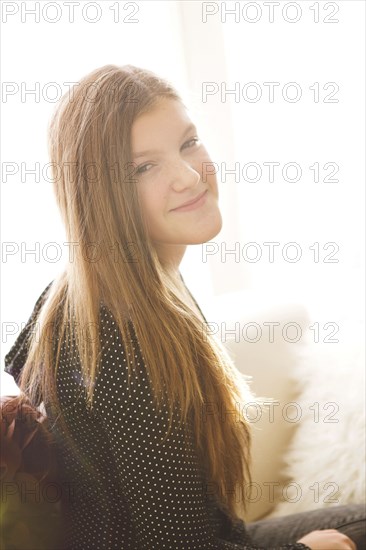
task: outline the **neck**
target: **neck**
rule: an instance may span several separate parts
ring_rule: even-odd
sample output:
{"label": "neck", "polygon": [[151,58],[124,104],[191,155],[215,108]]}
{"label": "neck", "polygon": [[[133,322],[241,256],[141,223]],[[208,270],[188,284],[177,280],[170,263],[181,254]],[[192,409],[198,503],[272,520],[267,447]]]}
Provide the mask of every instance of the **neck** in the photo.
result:
{"label": "neck", "polygon": [[187,245],[172,245],[155,243],[155,247],[161,263],[164,269],[173,279],[177,280],[181,280],[181,276],[179,271],[179,267],[185,253]]}

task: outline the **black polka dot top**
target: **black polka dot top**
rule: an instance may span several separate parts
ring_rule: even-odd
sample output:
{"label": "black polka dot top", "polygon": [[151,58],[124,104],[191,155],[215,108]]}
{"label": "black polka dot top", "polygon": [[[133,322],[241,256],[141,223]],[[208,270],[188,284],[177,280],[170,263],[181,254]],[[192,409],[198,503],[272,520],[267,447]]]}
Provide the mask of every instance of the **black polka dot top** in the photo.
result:
{"label": "black polka dot top", "polygon": [[[46,406],[46,413],[53,426],[63,497],[67,503],[63,510],[63,550],[228,550],[259,549],[253,544],[243,521],[232,521],[206,490],[204,467],[200,467],[194,444],[193,432],[189,425],[184,432],[175,420],[169,438],[162,442],[168,426],[165,406],[156,414],[153,404],[148,375],[137,339],[134,344],[140,375],[133,377],[129,392],[127,388],[127,357],[120,333],[110,311],[101,303],[102,362],[95,386],[95,405],[93,414],[86,406],[83,396],[80,367],[76,358],[63,343],[57,377],[57,390],[70,433],[66,436]],[[27,355],[27,340],[51,282],[40,296],[28,321],[5,358],[5,371],[17,381]],[[282,550],[308,549],[306,545],[296,543],[280,546]]]}

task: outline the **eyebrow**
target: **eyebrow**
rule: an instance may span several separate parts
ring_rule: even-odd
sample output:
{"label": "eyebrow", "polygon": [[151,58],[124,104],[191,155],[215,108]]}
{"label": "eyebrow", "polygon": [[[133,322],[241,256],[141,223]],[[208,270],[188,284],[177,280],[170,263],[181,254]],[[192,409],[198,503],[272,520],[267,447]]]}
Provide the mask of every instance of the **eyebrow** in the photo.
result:
{"label": "eyebrow", "polygon": [[[133,160],[134,159],[155,153],[160,152],[157,150],[147,150],[145,151],[139,152],[135,154],[132,155]],[[191,130],[195,130],[193,131],[197,132],[197,130],[196,126],[192,123],[188,125],[183,134],[181,138],[182,140]]]}

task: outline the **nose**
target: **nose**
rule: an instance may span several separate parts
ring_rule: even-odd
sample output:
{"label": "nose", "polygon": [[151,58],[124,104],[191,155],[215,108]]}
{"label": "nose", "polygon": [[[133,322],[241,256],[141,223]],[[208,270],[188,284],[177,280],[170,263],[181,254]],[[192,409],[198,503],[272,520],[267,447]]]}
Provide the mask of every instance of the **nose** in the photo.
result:
{"label": "nose", "polygon": [[178,161],[173,163],[170,168],[171,172],[170,178],[171,186],[175,191],[179,192],[185,189],[185,188],[194,187],[198,184],[201,178],[200,173],[192,167],[189,163],[182,159]]}

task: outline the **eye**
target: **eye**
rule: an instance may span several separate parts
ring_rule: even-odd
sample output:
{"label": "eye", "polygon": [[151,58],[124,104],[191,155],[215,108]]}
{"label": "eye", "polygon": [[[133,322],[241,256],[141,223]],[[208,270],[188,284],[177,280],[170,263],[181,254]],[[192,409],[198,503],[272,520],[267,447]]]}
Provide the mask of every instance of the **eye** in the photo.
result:
{"label": "eye", "polygon": [[[189,148],[195,145],[200,143],[200,138],[199,140],[198,136],[187,141],[183,146],[183,148]],[[190,144],[192,145],[189,145]]]}
{"label": "eye", "polygon": [[136,173],[141,174],[145,173],[147,171],[146,168],[146,167],[151,166],[153,165],[151,163],[147,163],[144,165],[139,166],[136,170]]}

